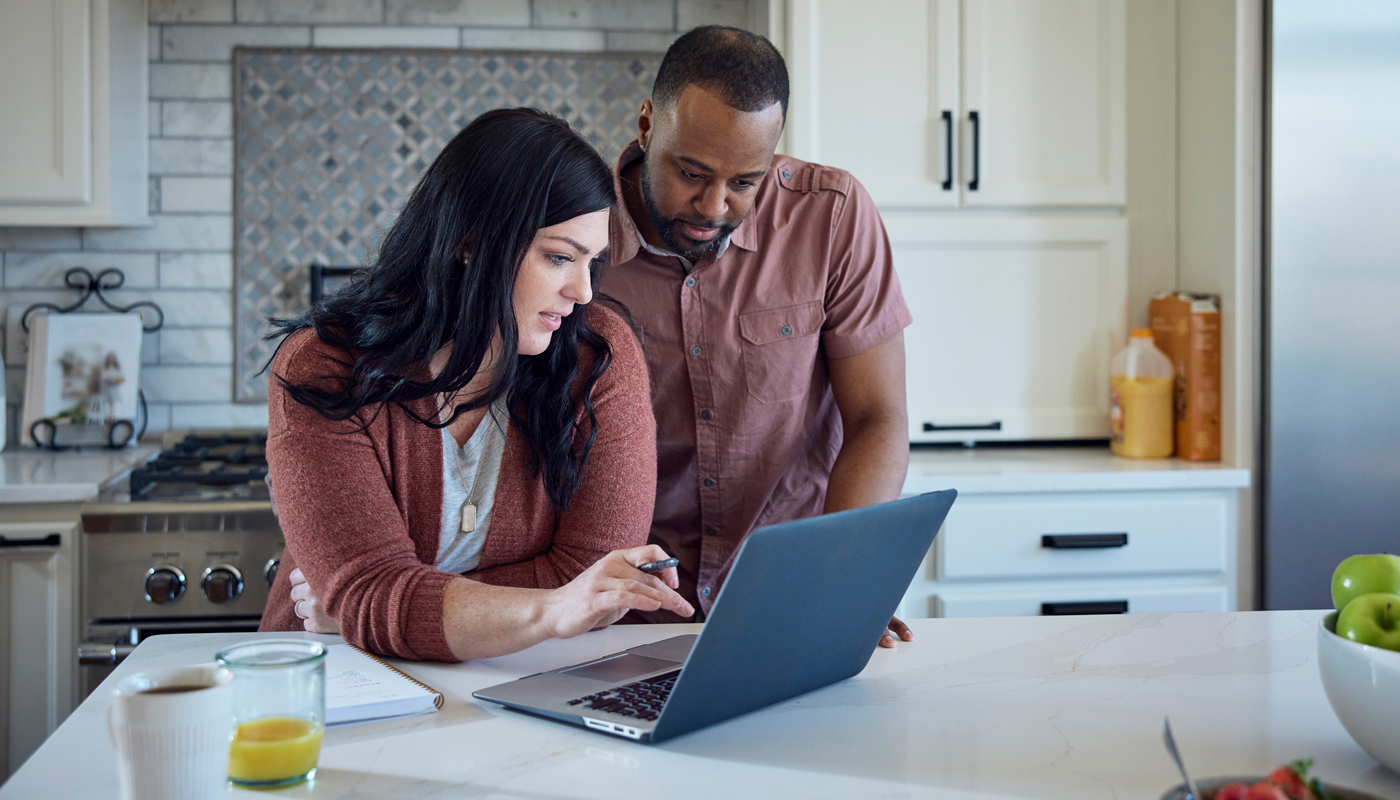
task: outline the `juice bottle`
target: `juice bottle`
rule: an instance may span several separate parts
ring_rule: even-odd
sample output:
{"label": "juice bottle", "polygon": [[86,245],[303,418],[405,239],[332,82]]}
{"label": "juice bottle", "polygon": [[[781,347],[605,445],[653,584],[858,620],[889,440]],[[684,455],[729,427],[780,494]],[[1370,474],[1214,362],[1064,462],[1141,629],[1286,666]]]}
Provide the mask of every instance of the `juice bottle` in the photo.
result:
{"label": "juice bottle", "polygon": [[1151,328],[1132,329],[1129,345],[1115,356],[1111,363],[1110,376],[1110,406],[1111,450],[1116,455],[1135,458],[1164,458],[1172,455],[1174,443],[1174,370],[1170,359],[1155,346]]}

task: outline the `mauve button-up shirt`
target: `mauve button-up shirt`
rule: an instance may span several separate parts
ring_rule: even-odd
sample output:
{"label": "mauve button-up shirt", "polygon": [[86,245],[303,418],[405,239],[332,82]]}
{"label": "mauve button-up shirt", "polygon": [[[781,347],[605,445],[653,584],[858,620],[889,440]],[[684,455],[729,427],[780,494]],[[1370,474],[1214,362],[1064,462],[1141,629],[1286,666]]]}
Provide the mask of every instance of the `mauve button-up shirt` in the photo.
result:
{"label": "mauve button-up shirt", "polygon": [[[681,593],[707,614],[744,538],[757,527],[821,514],[830,472],[842,442],[842,427],[828,376],[828,359],[854,356],[891,338],[912,321],[894,271],[888,239],[872,198],[848,172],[776,155],[747,217],[724,245],[694,264],[646,246],[623,203],[614,208],[610,223],[611,262],[601,290],[629,311],[649,365],[657,429],[658,483],[651,539],[680,560]],[[617,175],[642,156],[634,141],[619,158]],[[665,611],[633,616],[657,622],[681,621]]]}

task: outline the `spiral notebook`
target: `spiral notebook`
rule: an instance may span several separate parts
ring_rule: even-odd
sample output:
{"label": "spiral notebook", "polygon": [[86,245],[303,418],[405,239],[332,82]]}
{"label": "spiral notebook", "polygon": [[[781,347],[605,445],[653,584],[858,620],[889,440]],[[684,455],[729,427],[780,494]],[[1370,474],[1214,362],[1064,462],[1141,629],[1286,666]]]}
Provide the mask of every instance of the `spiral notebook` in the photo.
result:
{"label": "spiral notebook", "polygon": [[335,644],[327,647],[326,670],[326,724],[335,725],[395,717],[431,713],[442,707],[444,698],[442,694],[376,657],[349,644]]}

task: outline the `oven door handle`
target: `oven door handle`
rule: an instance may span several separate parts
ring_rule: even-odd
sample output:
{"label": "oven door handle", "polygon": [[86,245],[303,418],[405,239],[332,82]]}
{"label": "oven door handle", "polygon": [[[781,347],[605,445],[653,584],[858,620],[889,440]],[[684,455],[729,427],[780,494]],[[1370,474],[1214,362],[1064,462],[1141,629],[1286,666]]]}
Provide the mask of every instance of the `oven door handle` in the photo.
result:
{"label": "oven door handle", "polygon": [[10,538],[0,535],[0,548],[47,547],[56,547],[61,546],[61,534],[55,532],[42,537],[28,538]]}
{"label": "oven door handle", "polygon": [[93,666],[102,665],[109,666],[119,664],[134,651],[137,645],[125,644],[111,644],[83,643],[78,646],[77,651],[79,666]]}

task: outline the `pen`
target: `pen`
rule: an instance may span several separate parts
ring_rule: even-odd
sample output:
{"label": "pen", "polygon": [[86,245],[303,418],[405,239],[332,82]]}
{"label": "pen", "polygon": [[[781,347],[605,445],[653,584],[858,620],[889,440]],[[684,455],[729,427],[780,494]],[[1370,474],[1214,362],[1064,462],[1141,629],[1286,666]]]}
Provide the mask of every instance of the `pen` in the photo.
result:
{"label": "pen", "polygon": [[650,574],[659,572],[665,569],[677,566],[679,563],[679,558],[671,558],[663,560],[647,563],[638,567],[642,572]]}

